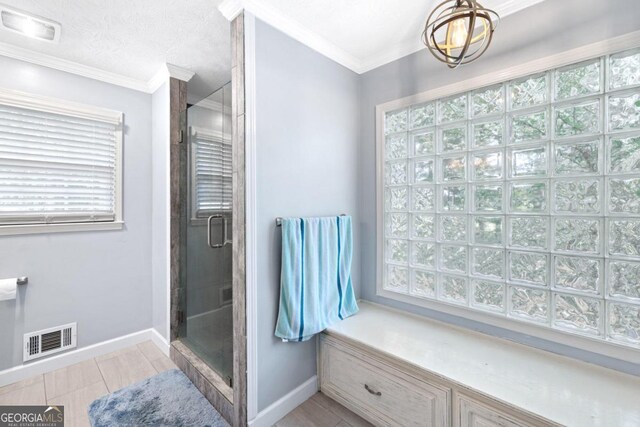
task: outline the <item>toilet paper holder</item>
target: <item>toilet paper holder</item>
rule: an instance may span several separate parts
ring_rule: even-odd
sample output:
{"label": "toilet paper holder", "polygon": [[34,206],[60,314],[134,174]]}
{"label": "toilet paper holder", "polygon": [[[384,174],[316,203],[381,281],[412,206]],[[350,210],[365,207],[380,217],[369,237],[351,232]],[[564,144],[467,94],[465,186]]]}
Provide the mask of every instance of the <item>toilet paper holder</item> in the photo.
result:
{"label": "toilet paper holder", "polygon": [[16,280],[17,285],[24,285],[28,284],[28,277],[26,276],[22,277],[18,277]]}

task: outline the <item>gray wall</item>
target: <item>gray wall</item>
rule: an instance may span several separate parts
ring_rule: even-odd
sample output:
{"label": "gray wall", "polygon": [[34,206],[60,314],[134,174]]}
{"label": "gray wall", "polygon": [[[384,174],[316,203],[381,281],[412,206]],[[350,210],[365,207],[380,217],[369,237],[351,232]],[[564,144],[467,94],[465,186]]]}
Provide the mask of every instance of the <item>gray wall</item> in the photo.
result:
{"label": "gray wall", "polygon": [[121,231],[79,232],[0,237],[0,278],[29,275],[30,283],[20,291],[16,301],[0,302],[0,370],[22,364],[22,335],[27,332],[76,321],[78,325],[78,346],[82,347],[121,336],[151,327],[151,175],[151,96],[149,95],[0,56],[0,87],[49,96],[107,108],[124,112],[125,127],[124,146],[124,214],[125,228]]}
{"label": "gray wall", "polygon": [[315,340],[303,343],[283,343],[274,336],[279,294],[280,260],[280,229],[275,227],[275,218],[279,216],[324,216],[345,213],[354,216],[354,241],[353,282],[357,293],[360,288],[360,259],[358,195],[358,76],[330,60],[263,23],[257,19],[256,24],[257,193],[258,323],[258,410],[262,410],[316,374],[316,353]]}
{"label": "gray wall", "polygon": [[490,48],[481,59],[453,71],[437,61],[425,49],[361,75],[361,111],[360,182],[362,270],[362,298],[466,327],[625,371],[639,373],[636,366],[557,344],[411,305],[401,303],[376,296],[376,250],[375,131],[375,105],[513,66],[598,41],[640,29],[640,2],[633,0],[602,1],[598,0],[548,0],[502,20]]}
{"label": "gray wall", "polygon": [[151,151],[152,173],[152,202],[151,219],[152,223],[151,246],[152,263],[151,267],[152,281],[152,320],[153,326],[168,342],[169,338],[167,305],[169,288],[168,266],[169,262],[169,224],[170,220],[169,205],[169,181],[170,113],[170,101],[169,82],[167,81],[152,94],[151,105],[152,124],[151,131],[152,142]]}

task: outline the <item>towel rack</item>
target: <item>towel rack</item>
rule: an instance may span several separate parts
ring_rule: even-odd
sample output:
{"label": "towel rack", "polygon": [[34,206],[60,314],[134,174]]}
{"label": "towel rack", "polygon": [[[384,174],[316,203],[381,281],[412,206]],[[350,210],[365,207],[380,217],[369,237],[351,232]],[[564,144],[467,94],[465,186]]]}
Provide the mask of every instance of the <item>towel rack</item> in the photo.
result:
{"label": "towel rack", "polygon": [[[278,227],[282,225],[282,219],[284,218],[280,217],[277,217],[275,220],[277,228]],[[346,214],[341,214],[338,216],[346,216]]]}

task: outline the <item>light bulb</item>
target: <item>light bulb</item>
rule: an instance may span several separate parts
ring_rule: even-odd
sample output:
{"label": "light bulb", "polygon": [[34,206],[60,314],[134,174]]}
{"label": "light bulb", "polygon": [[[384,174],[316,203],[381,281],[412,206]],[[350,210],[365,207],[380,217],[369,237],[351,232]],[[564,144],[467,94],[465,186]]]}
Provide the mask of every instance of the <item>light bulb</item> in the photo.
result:
{"label": "light bulb", "polygon": [[24,19],[22,26],[22,30],[24,34],[30,37],[37,37],[39,34],[40,29],[40,25],[31,19],[27,18]]}
{"label": "light bulb", "polygon": [[455,20],[449,24],[450,28],[449,29],[451,36],[451,44],[456,48],[464,46],[467,40],[468,32],[466,23],[466,19],[462,18]]}

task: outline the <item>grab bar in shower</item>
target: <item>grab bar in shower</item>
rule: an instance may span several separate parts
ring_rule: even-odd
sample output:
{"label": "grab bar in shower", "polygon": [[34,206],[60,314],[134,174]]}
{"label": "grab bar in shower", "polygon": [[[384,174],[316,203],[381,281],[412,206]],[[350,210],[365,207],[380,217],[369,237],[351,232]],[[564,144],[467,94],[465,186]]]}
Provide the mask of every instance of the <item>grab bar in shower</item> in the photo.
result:
{"label": "grab bar in shower", "polygon": [[[280,217],[277,217],[275,220],[277,228],[278,227],[282,225],[282,219],[284,218]],[[341,214],[338,216],[346,216],[346,214]]]}

